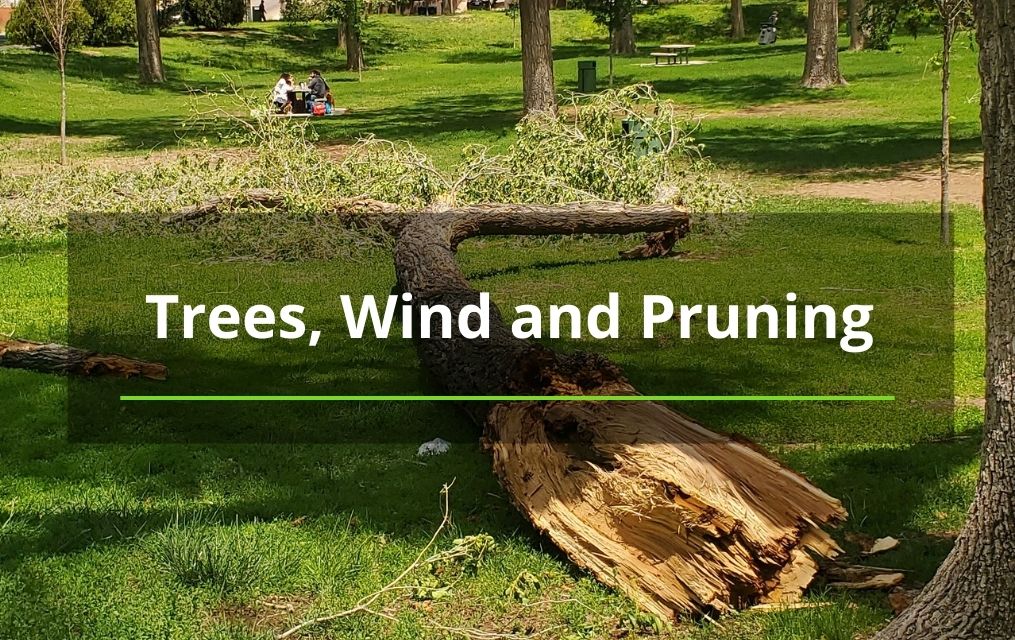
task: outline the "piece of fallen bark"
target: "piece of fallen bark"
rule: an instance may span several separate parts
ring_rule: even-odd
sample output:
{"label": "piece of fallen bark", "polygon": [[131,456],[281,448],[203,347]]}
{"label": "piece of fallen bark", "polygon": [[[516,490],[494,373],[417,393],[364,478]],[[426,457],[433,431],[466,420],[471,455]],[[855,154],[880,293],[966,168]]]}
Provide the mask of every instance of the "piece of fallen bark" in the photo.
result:
{"label": "piece of fallen bark", "polygon": [[862,553],[867,556],[878,554],[893,549],[899,545],[899,540],[890,536],[889,536],[876,539],[871,547]]}
{"label": "piece of fallen bark", "polygon": [[0,367],[22,369],[45,373],[91,376],[140,377],[155,380],[166,380],[167,370],[163,364],[144,361],[115,354],[103,354],[55,343],[42,343],[12,338],[0,341]]}
{"label": "piece of fallen bark", "polygon": [[921,589],[908,589],[900,586],[894,588],[888,595],[888,602],[895,615],[899,615],[904,611],[911,606],[921,591]]}
{"label": "piece of fallen bark", "polygon": [[862,565],[848,565],[837,563],[832,563],[822,568],[822,575],[829,581],[848,582],[861,582],[878,575],[898,573],[905,573],[906,570],[892,568],[878,567]]}
{"label": "piece of fallen bark", "polygon": [[889,573],[887,574],[879,574],[862,581],[854,582],[833,582],[828,584],[829,587],[834,588],[852,590],[871,590],[890,589],[897,586],[902,583],[905,578],[904,573]]}

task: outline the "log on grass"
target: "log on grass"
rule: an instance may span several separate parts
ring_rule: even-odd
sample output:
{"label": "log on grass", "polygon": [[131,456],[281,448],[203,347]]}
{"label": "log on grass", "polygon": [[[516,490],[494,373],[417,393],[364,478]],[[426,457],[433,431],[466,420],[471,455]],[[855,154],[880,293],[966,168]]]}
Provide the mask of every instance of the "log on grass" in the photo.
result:
{"label": "log on grass", "polygon": [[22,369],[45,373],[93,376],[140,377],[155,380],[166,380],[167,370],[164,364],[148,362],[114,354],[103,354],[55,343],[45,343],[16,339],[0,340],[0,367]]}
{"label": "log on grass", "polygon": [[[816,558],[833,557],[841,551],[821,526],[846,518],[840,502],[749,445],[716,434],[665,405],[650,402],[518,401],[465,405],[473,418],[482,425],[498,476],[519,509],[576,563],[627,594],[646,610],[663,617],[728,610],[768,602],[796,601],[818,570]],[[687,227],[688,213],[668,206],[636,207],[597,204],[565,207],[509,206],[473,207],[416,215],[404,226],[396,244],[395,265],[400,289],[412,293],[414,305],[446,304],[455,315],[464,305],[477,304],[480,296],[467,281],[454,258],[457,245],[468,238],[482,235],[663,232]],[[638,395],[613,363],[592,353],[561,356],[537,344],[515,338],[493,306],[489,339],[465,339],[455,330],[450,339],[417,340],[420,361],[452,395]]]}

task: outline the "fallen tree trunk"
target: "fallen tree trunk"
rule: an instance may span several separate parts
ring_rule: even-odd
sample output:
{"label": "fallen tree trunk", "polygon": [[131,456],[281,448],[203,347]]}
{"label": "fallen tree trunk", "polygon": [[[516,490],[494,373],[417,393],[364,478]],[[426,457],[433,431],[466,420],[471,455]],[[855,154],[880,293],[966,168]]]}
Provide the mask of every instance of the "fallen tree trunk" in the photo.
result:
{"label": "fallen tree trunk", "polygon": [[140,377],[156,380],[166,380],[167,368],[162,364],[143,361],[114,354],[103,354],[54,343],[42,343],[17,339],[0,340],[0,367],[22,369],[45,373],[94,376]]}
{"label": "fallen tree trunk", "polygon": [[[668,618],[682,614],[721,611],[767,602],[786,602],[796,600],[818,570],[814,555],[831,558],[841,551],[821,526],[847,516],[840,503],[752,447],[711,432],[662,404],[643,402],[521,402],[467,403],[466,410],[482,425],[498,476],[520,510],[577,564],[591,571],[598,579],[625,592],[649,612]],[[669,206],[628,208],[620,205],[590,205],[565,208],[498,205],[413,215],[403,228],[396,243],[395,264],[399,287],[413,295],[412,305],[446,304],[455,316],[465,305],[478,304],[479,294],[469,284],[456,263],[455,249],[463,240],[481,235],[662,232],[688,228],[688,214]],[[492,307],[489,339],[464,339],[456,330],[450,339],[417,340],[417,350],[424,365],[452,395],[638,395],[614,364],[598,355],[583,353],[562,357],[537,344],[516,339]]]}

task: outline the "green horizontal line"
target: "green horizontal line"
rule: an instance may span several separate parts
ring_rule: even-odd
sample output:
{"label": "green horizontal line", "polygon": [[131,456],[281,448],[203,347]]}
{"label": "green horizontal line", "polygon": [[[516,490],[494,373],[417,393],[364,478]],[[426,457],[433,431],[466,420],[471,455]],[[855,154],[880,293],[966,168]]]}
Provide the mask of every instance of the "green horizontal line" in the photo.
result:
{"label": "green horizontal line", "polygon": [[571,395],[407,395],[166,395],[122,395],[119,400],[127,402],[178,402],[182,401],[227,402],[365,402],[374,401],[397,402],[488,402],[535,401],[629,402],[682,401],[731,402],[745,401],[752,402],[849,402],[894,401],[896,396],[884,395]]}

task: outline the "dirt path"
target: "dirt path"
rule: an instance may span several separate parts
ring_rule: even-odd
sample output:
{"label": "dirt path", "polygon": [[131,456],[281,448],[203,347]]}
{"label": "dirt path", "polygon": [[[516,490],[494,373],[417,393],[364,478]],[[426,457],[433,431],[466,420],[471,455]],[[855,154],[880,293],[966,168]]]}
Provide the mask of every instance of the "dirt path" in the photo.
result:
{"label": "dirt path", "polygon": [[[792,192],[799,195],[839,198],[858,198],[880,203],[938,202],[940,197],[939,175],[937,166],[906,167],[893,175],[852,181],[820,180],[821,176],[792,188]],[[950,187],[952,203],[982,206],[982,164],[977,161],[962,161],[952,170]]]}

